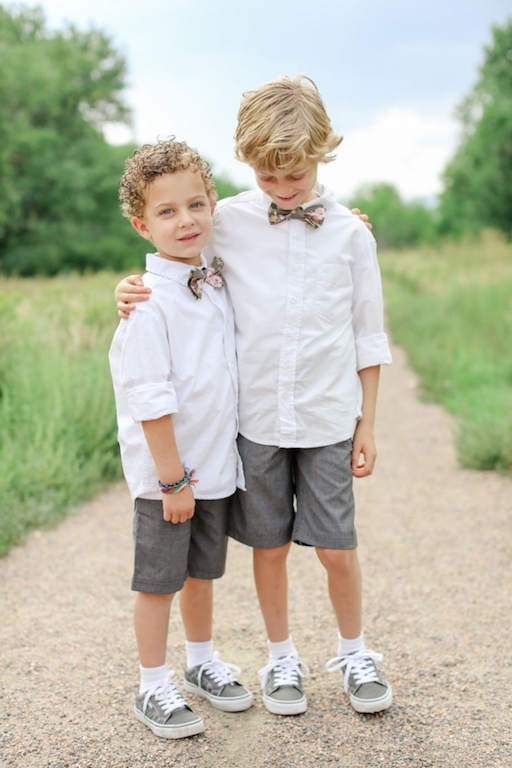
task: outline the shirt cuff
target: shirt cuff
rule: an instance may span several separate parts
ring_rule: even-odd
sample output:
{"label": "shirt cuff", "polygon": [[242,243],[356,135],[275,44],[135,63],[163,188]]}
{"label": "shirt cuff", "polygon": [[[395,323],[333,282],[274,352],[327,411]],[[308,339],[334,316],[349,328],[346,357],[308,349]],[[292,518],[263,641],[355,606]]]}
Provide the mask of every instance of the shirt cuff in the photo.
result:
{"label": "shirt cuff", "polygon": [[357,368],[358,371],[369,367],[380,365],[388,365],[392,363],[392,358],[386,333],[379,333],[359,338],[355,342],[356,346]]}
{"label": "shirt cuff", "polygon": [[173,386],[171,382],[166,382],[162,384],[150,384],[134,387],[126,392],[130,414],[134,422],[151,421],[166,415],[176,413],[178,409],[176,394]]}

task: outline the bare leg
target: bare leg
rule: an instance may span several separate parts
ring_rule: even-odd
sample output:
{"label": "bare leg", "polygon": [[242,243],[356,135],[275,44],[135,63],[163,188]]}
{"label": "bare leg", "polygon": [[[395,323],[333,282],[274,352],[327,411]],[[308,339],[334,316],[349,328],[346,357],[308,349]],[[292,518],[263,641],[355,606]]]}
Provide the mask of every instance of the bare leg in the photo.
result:
{"label": "bare leg", "polygon": [[188,577],[180,594],[180,609],[187,641],[192,642],[204,642],[212,639],[213,612],[213,581]]}
{"label": "bare leg", "polygon": [[353,639],[360,636],[362,629],[362,578],[357,549],[345,550],[337,550],[316,548],[317,555],[328,574],[328,587],[330,599],[335,613],[340,633],[346,639]]}
{"label": "bare leg", "polygon": [[253,563],[255,584],[259,602],[268,635],[268,639],[272,642],[280,642],[285,640],[289,637],[288,616],[288,589],[286,560],[291,545],[289,543],[281,547],[253,550]]}
{"label": "bare leg", "polygon": [[141,667],[149,668],[161,666],[165,663],[170,612],[171,605],[174,595],[166,595],[138,592],[135,599],[134,618],[134,623]]}

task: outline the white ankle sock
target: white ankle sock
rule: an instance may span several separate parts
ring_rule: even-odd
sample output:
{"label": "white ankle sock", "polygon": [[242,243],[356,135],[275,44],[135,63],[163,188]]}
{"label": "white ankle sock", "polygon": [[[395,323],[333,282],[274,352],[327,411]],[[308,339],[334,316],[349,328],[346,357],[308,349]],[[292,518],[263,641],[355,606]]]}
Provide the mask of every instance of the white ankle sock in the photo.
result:
{"label": "white ankle sock", "polygon": [[139,667],[140,671],[140,685],[139,692],[141,693],[157,683],[164,681],[168,673],[167,663],[157,667],[145,668],[141,666]]}
{"label": "white ankle sock", "polygon": [[338,655],[342,656],[362,650],[365,646],[364,641],[364,635],[362,632],[359,637],[352,639],[346,639],[342,637],[340,633],[338,633]]}
{"label": "white ankle sock", "polygon": [[192,642],[186,641],[186,660],[187,668],[191,668],[205,663],[209,661],[213,658],[214,651],[213,650],[213,640],[201,642]]}
{"label": "white ankle sock", "polygon": [[276,642],[267,641],[268,648],[269,652],[269,659],[272,661],[278,658],[292,654],[298,655],[291,636],[284,641]]}

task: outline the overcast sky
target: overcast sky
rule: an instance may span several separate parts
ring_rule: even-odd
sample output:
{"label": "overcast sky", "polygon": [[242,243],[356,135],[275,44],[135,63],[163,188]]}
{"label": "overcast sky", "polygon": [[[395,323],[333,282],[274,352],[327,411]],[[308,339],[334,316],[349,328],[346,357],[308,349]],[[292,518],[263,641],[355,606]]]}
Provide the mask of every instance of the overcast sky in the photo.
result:
{"label": "overcast sky", "polygon": [[225,172],[239,185],[253,186],[251,170],[234,159],[233,138],[239,101],[244,91],[285,74],[306,74],[315,80],[326,103],[334,127],[345,136],[335,162],[321,168],[320,177],[344,201],[362,184],[385,180],[394,184],[405,199],[434,196],[440,191],[442,171],[457,145],[459,128],[453,110],[475,82],[493,24],[503,25],[512,15],[512,0],[274,0],[104,0],[90,0],[77,4],[64,0],[26,1],[25,5],[43,7],[49,27],[61,28],[65,20],[84,30],[94,26],[110,35],[116,48],[127,58],[129,74],[126,97],[135,117],[133,133],[111,127],[107,138],[117,143],[132,140],[140,143],[174,135],[196,147],[213,165],[216,172]]}

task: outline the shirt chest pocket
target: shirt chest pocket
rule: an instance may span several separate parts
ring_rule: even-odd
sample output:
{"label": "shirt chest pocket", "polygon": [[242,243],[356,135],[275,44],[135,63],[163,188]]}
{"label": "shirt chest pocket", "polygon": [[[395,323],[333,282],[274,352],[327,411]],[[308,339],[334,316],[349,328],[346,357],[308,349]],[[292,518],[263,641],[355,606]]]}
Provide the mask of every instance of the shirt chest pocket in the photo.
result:
{"label": "shirt chest pocket", "polygon": [[316,316],[332,324],[346,320],[351,314],[353,288],[351,270],[346,264],[341,264],[337,260],[317,265],[314,306]]}

